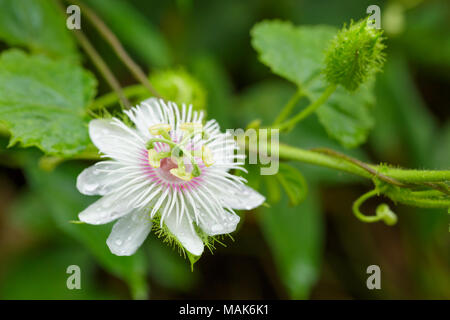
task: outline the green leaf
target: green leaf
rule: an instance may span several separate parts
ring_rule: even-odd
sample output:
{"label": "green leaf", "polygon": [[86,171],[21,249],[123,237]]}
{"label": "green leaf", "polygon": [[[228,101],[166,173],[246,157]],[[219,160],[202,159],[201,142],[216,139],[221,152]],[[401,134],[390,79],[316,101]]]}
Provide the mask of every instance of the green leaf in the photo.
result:
{"label": "green leaf", "polygon": [[[353,148],[358,146],[366,141],[369,133],[374,125],[374,121],[370,111],[374,104],[374,96],[372,92],[372,83],[361,85],[359,89],[352,94],[339,85],[336,90],[331,96],[316,112],[320,122],[326,130],[329,136],[336,140],[345,147],[349,148]],[[320,96],[326,87],[326,85],[320,77],[312,85],[310,89],[310,98],[313,102]]]}
{"label": "green leaf", "polygon": [[277,175],[273,176],[274,175],[264,175],[266,176],[262,176],[267,193],[266,193],[269,204],[276,203],[280,201],[281,199],[281,193],[280,184],[276,177],[277,177]]}
{"label": "green leaf", "polygon": [[52,57],[56,57],[73,58],[77,57],[77,49],[69,30],[67,29],[64,15],[60,9],[56,6],[54,1],[42,0],[0,0],[0,39],[13,46],[24,46],[36,53],[44,53]]}
{"label": "green leaf", "polygon": [[264,21],[255,25],[251,30],[252,42],[253,47],[258,51],[261,62],[271,68],[272,72],[289,80],[299,85],[304,85],[320,73],[323,67],[324,57],[324,52],[330,39],[336,34],[337,29],[333,27],[324,25],[295,27],[290,22],[276,21]]}
{"label": "green leaf", "polygon": [[319,207],[317,194],[315,189],[311,187],[311,192],[303,203],[296,207],[288,207],[286,198],[281,202],[272,206],[272,208],[263,208],[263,213],[260,218],[260,222],[264,236],[270,248],[278,269],[278,273],[282,282],[287,288],[291,298],[296,299],[306,299],[319,277],[322,252],[323,248],[323,222]]}
{"label": "green leaf", "polygon": [[307,194],[307,184],[301,172],[297,169],[285,163],[279,163],[279,171],[276,176],[289,198],[291,205],[296,206],[300,204],[305,198]]}
{"label": "green leaf", "polygon": [[23,147],[37,147],[47,154],[69,157],[81,152],[90,144],[87,128],[88,120],[85,109],[96,93],[96,80],[92,75],[78,66],[66,61],[53,61],[41,55],[28,55],[20,51],[13,49],[3,53],[0,57],[0,122],[4,123],[11,133],[10,146],[20,142]]}
{"label": "green leaf", "polygon": [[50,173],[41,171],[32,159],[28,165],[26,165],[26,177],[32,189],[39,194],[46,204],[57,226],[64,232],[84,245],[104,268],[114,275],[120,278],[126,282],[130,288],[133,297],[138,298],[146,298],[147,294],[146,281],[146,258],[141,250],[132,256],[126,257],[120,257],[111,253],[106,244],[106,240],[111,230],[111,225],[94,226],[85,224],[74,224],[69,222],[73,220],[77,220],[78,213],[90,204],[92,197],[87,197],[80,194],[77,190],[75,185],[76,177],[81,171],[82,167],[67,163],[60,166]]}

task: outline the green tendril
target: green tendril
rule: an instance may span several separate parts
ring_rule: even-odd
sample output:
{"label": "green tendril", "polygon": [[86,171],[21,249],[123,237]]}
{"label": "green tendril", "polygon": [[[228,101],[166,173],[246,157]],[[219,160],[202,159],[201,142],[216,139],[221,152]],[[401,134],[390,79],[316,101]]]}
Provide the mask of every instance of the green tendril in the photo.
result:
{"label": "green tendril", "polygon": [[367,200],[371,198],[380,194],[380,190],[376,188],[366,193],[361,196],[354,202],[353,207],[353,212],[356,217],[361,221],[367,223],[371,223],[380,221],[384,221],[386,225],[393,226],[397,221],[397,217],[395,213],[391,210],[387,204],[380,204],[376,209],[376,215],[372,216],[368,216],[363,214],[360,210],[361,205]]}

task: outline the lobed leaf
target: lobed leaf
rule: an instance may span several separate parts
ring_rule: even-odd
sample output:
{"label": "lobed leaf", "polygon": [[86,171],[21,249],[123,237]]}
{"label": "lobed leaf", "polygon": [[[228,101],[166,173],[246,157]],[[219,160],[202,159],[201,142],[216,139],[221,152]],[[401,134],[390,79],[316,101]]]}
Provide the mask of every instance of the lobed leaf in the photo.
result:
{"label": "lobed leaf", "polygon": [[3,53],[0,57],[0,123],[4,123],[11,133],[10,146],[19,143],[24,147],[36,146],[47,154],[68,157],[82,152],[90,143],[87,126],[86,106],[90,103],[96,92],[96,81],[93,75],[66,60],[53,61],[43,55],[28,55],[21,51],[13,49]]}
{"label": "lobed leaf", "polygon": [[284,163],[279,163],[279,171],[277,177],[289,198],[291,205],[296,206],[300,204],[305,198],[307,194],[307,184],[305,179],[300,171],[294,167],[288,164]]}
{"label": "lobed leaf", "polygon": [[287,79],[299,85],[305,85],[321,72],[324,59],[324,52],[330,39],[336,34],[337,29],[333,27],[324,25],[295,27],[290,22],[276,21],[264,21],[255,25],[251,31],[252,41],[253,46],[258,52],[260,61],[269,67],[274,73]]}
{"label": "lobed leaf", "polygon": [[[363,84],[356,92],[350,93],[339,85],[336,90],[331,96],[316,112],[320,122],[323,125],[329,136],[336,140],[345,147],[349,148],[353,148],[358,146],[366,141],[369,133],[374,125],[374,120],[370,110],[376,101],[372,92],[372,84]],[[310,97],[313,101],[320,96],[326,85],[320,78],[310,87]]]}

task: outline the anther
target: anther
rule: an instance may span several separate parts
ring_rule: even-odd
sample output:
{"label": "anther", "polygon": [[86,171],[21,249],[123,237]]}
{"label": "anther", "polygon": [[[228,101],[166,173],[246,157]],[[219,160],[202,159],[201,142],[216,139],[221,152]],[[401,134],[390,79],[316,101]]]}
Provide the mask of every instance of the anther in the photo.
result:
{"label": "anther", "polygon": [[199,133],[202,131],[203,125],[200,123],[187,122],[186,123],[182,123],[179,127],[180,129],[189,133]]}
{"label": "anther", "polygon": [[154,149],[150,149],[148,152],[148,160],[151,166],[155,168],[159,168],[160,166],[160,160],[167,157],[170,157],[170,152],[158,152]]}
{"label": "anther", "polygon": [[169,132],[171,131],[171,127],[169,124],[159,123],[161,124],[156,124],[149,127],[149,132],[153,135],[155,136],[160,135],[169,140],[171,140],[171,138]]}
{"label": "anther", "polygon": [[158,152],[154,149],[152,149],[148,151],[148,160],[151,166],[155,168],[159,168],[160,167],[160,163],[161,157],[160,159]]}
{"label": "anther", "polygon": [[207,146],[203,145],[202,148],[202,160],[206,167],[209,167],[214,164],[215,161],[214,160],[213,155],[211,151]]}

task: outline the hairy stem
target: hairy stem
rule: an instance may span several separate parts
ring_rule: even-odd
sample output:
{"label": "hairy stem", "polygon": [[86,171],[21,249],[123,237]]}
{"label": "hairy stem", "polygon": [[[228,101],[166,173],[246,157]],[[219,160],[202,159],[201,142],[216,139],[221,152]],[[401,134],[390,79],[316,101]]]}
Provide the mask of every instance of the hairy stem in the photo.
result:
{"label": "hairy stem", "polygon": [[110,86],[115,92],[124,106],[126,108],[130,108],[131,104],[125,96],[123,92],[119,82],[113,74],[107,65],[98,53],[84,34],[81,30],[75,30],[74,33],[76,38],[83,49],[90,58],[96,67]]}
{"label": "hairy stem", "polygon": [[304,94],[299,87],[296,92],[287,103],[283,108],[282,110],[275,120],[272,126],[275,127],[286,119],[292,111],[292,110],[300,99]]}
{"label": "hairy stem", "polygon": [[94,26],[104,38],[111,46],[117,55],[121,60],[128,68],[136,79],[142,83],[153,95],[159,98],[161,97],[158,93],[150,83],[147,77],[137,63],[135,63],[125,50],[120,42],[116,36],[96,14],[96,13],[84,4],[77,0],[72,1],[78,5],[79,5],[86,17],[91,21]]}
{"label": "hairy stem", "polygon": [[[370,172],[360,166],[341,158],[318,152],[294,147],[282,144],[279,144],[279,155],[281,159],[298,161],[326,167],[354,174],[366,178],[371,178],[374,176]],[[404,183],[417,183],[440,182],[450,181],[450,170],[421,170],[394,168],[368,164],[366,165],[377,172],[382,172],[384,176],[392,178]]]}
{"label": "hairy stem", "polygon": [[327,148],[315,148],[310,150],[330,155],[345,160],[354,164],[367,171],[374,176],[375,176],[388,183],[402,187],[407,187],[409,186],[401,182],[387,176],[381,173],[374,169],[369,165],[359,160],[338,152]]}
{"label": "hairy stem", "polygon": [[[89,40],[81,30],[74,30],[73,33],[79,44],[89,57],[102,75],[111,88],[115,91],[121,102],[125,108],[130,108],[130,104],[128,100],[123,93],[122,89],[119,82],[114,75],[108,66],[93,46]],[[65,14],[64,6],[57,0],[56,3]]]}

